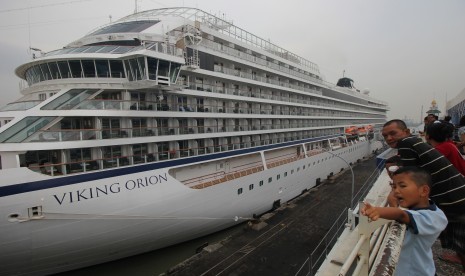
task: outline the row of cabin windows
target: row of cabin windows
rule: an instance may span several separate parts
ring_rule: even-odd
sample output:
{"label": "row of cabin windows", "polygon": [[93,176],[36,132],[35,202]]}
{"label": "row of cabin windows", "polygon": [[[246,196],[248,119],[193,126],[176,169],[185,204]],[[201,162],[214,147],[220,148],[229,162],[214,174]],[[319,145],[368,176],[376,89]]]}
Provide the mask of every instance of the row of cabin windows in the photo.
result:
{"label": "row of cabin windows", "polygon": [[[238,195],[242,194],[243,192],[243,188],[239,188],[238,191]],[[254,184],[249,184],[249,190],[253,190],[254,186]],[[259,184],[260,187],[263,186],[264,182],[265,181],[261,180],[260,179]],[[280,180],[281,176],[281,174],[277,174],[279,175],[276,175],[276,180]],[[268,183],[271,183],[273,180],[273,178],[271,177],[268,178]],[[285,177],[289,176],[288,175],[288,172],[284,172],[283,175]],[[291,172],[292,175],[294,173],[294,169],[292,169]],[[298,166],[297,171],[300,171],[300,167],[299,168]],[[307,168],[306,167],[304,164],[303,169]],[[310,167],[310,163],[308,166]],[[319,161],[318,162],[319,164]]]}
{"label": "row of cabin windows", "polygon": [[[288,101],[315,105],[328,106],[344,109],[353,110],[360,112],[365,111],[372,112],[373,109],[347,103],[343,103],[335,100],[326,99],[322,99],[313,95],[306,95],[294,94],[290,92],[279,91],[271,89],[264,88],[260,86],[244,85],[239,86],[239,85],[229,82],[225,82],[207,78],[194,77],[196,78],[185,75],[180,75],[178,83],[179,84],[185,85],[190,89],[209,92],[222,93],[251,97],[255,97],[267,99],[271,99],[281,101]],[[294,109],[292,112],[297,114],[302,112],[301,108]],[[274,113],[277,114],[281,113],[281,110],[272,109]],[[323,109],[321,112],[325,112]]]}
{"label": "row of cabin windows", "polygon": [[[322,162],[335,157],[336,156],[331,156],[320,160],[313,162],[313,165],[321,163],[319,162],[321,161]],[[309,162],[308,167],[305,165],[301,166],[304,171],[306,168],[310,168],[311,164]],[[238,194],[239,195],[243,193],[243,188],[239,188],[237,192]],[[359,147],[356,147],[344,152],[345,153],[350,152],[354,150]],[[273,180],[272,176],[268,178],[268,183],[271,183]],[[250,184],[249,186],[249,190],[251,190],[254,188],[254,184]],[[280,180],[281,176],[281,174],[279,174],[276,176],[276,180]],[[262,185],[263,187],[263,181],[262,179],[259,183],[260,188]],[[286,177],[288,176],[288,172],[284,172],[284,177]],[[291,171],[291,174],[294,174],[295,170],[293,168]],[[297,167],[296,171],[298,172],[300,171],[300,167]]]}

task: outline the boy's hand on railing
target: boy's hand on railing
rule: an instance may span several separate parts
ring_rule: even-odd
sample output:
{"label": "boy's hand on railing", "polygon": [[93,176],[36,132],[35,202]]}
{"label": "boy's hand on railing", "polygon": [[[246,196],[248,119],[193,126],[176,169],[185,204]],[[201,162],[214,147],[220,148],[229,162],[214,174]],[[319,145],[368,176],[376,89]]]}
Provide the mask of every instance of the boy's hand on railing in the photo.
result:
{"label": "boy's hand on railing", "polygon": [[371,205],[370,203],[366,202],[365,201],[364,205],[360,211],[362,215],[367,216],[370,220],[375,221],[380,218],[379,211],[378,213],[377,207]]}

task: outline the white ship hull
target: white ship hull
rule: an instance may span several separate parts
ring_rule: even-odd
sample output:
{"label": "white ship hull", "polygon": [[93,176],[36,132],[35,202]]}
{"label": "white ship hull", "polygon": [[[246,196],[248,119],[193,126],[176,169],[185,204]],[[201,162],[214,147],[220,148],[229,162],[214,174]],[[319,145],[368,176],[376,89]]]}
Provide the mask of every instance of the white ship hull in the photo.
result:
{"label": "white ship hull", "polygon": [[[0,217],[7,217],[13,214],[18,214],[17,220],[3,221],[0,227],[0,248],[0,275],[31,275],[46,274],[69,270],[109,261],[164,247],[201,236],[229,227],[255,215],[264,213],[272,208],[275,201],[285,202],[299,195],[303,191],[316,185],[318,178],[323,179],[347,166],[342,159],[334,158],[328,153],[322,153],[240,178],[199,190],[189,188],[168,174],[169,168],[157,169],[125,174],[113,177],[108,172],[99,179],[67,185],[67,181],[74,182],[76,178],[86,178],[90,175],[76,175],[61,179],[53,179],[50,185],[59,187],[39,189],[29,192],[21,192],[21,186],[43,185],[48,182],[34,183],[32,176],[27,184],[20,184],[16,187],[2,186],[2,194],[15,193],[7,196],[3,196],[0,202]],[[365,141],[331,152],[338,155],[348,162],[355,162],[380,147],[380,143]],[[2,171],[2,180],[5,173],[8,177],[22,179],[27,169],[16,169],[11,172],[7,170]],[[36,217],[24,212],[35,206],[42,206]],[[259,180],[265,180],[264,185],[249,191],[249,183],[258,183]],[[276,175],[294,169],[294,173],[276,180]],[[236,191],[243,187],[244,192],[240,197]],[[118,170],[138,170],[137,166]],[[268,178],[274,179],[268,184]]]}

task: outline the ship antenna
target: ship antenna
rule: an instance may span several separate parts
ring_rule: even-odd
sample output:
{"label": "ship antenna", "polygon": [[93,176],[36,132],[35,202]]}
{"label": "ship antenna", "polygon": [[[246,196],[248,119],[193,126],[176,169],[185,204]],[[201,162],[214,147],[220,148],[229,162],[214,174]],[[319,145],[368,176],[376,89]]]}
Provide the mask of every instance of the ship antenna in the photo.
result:
{"label": "ship antenna", "polygon": [[29,45],[28,50],[28,54],[32,53],[31,52],[31,34],[30,17],[30,10],[28,7],[27,11],[28,27],[28,41]]}

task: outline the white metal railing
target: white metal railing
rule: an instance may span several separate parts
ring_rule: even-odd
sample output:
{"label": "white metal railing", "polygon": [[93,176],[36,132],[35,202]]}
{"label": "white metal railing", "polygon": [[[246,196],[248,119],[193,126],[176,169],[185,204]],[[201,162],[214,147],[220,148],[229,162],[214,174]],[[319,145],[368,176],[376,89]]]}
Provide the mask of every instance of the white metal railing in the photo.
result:
{"label": "white metal railing", "polygon": [[[349,212],[349,221],[346,225],[346,229],[342,233],[337,242],[319,268],[315,275],[321,276],[346,275],[368,276],[369,275],[391,275],[396,266],[402,245],[405,232],[405,226],[396,222],[380,219],[376,221],[369,221],[367,217],[357,214],[361,207],[361,202],[356,211],[357,212]],[[385,172],[383,172],[365,199],[375,206],[385,206],[387,196],[391,189],[389,183],[390,179]],[[305,270],[301,268],[298,275],[314,275],[311,265],[306,274],[300,271]],[[353,222],[358,219],[358,224],[356,228]],[[302,267],[307,266],[306,262]]]}

